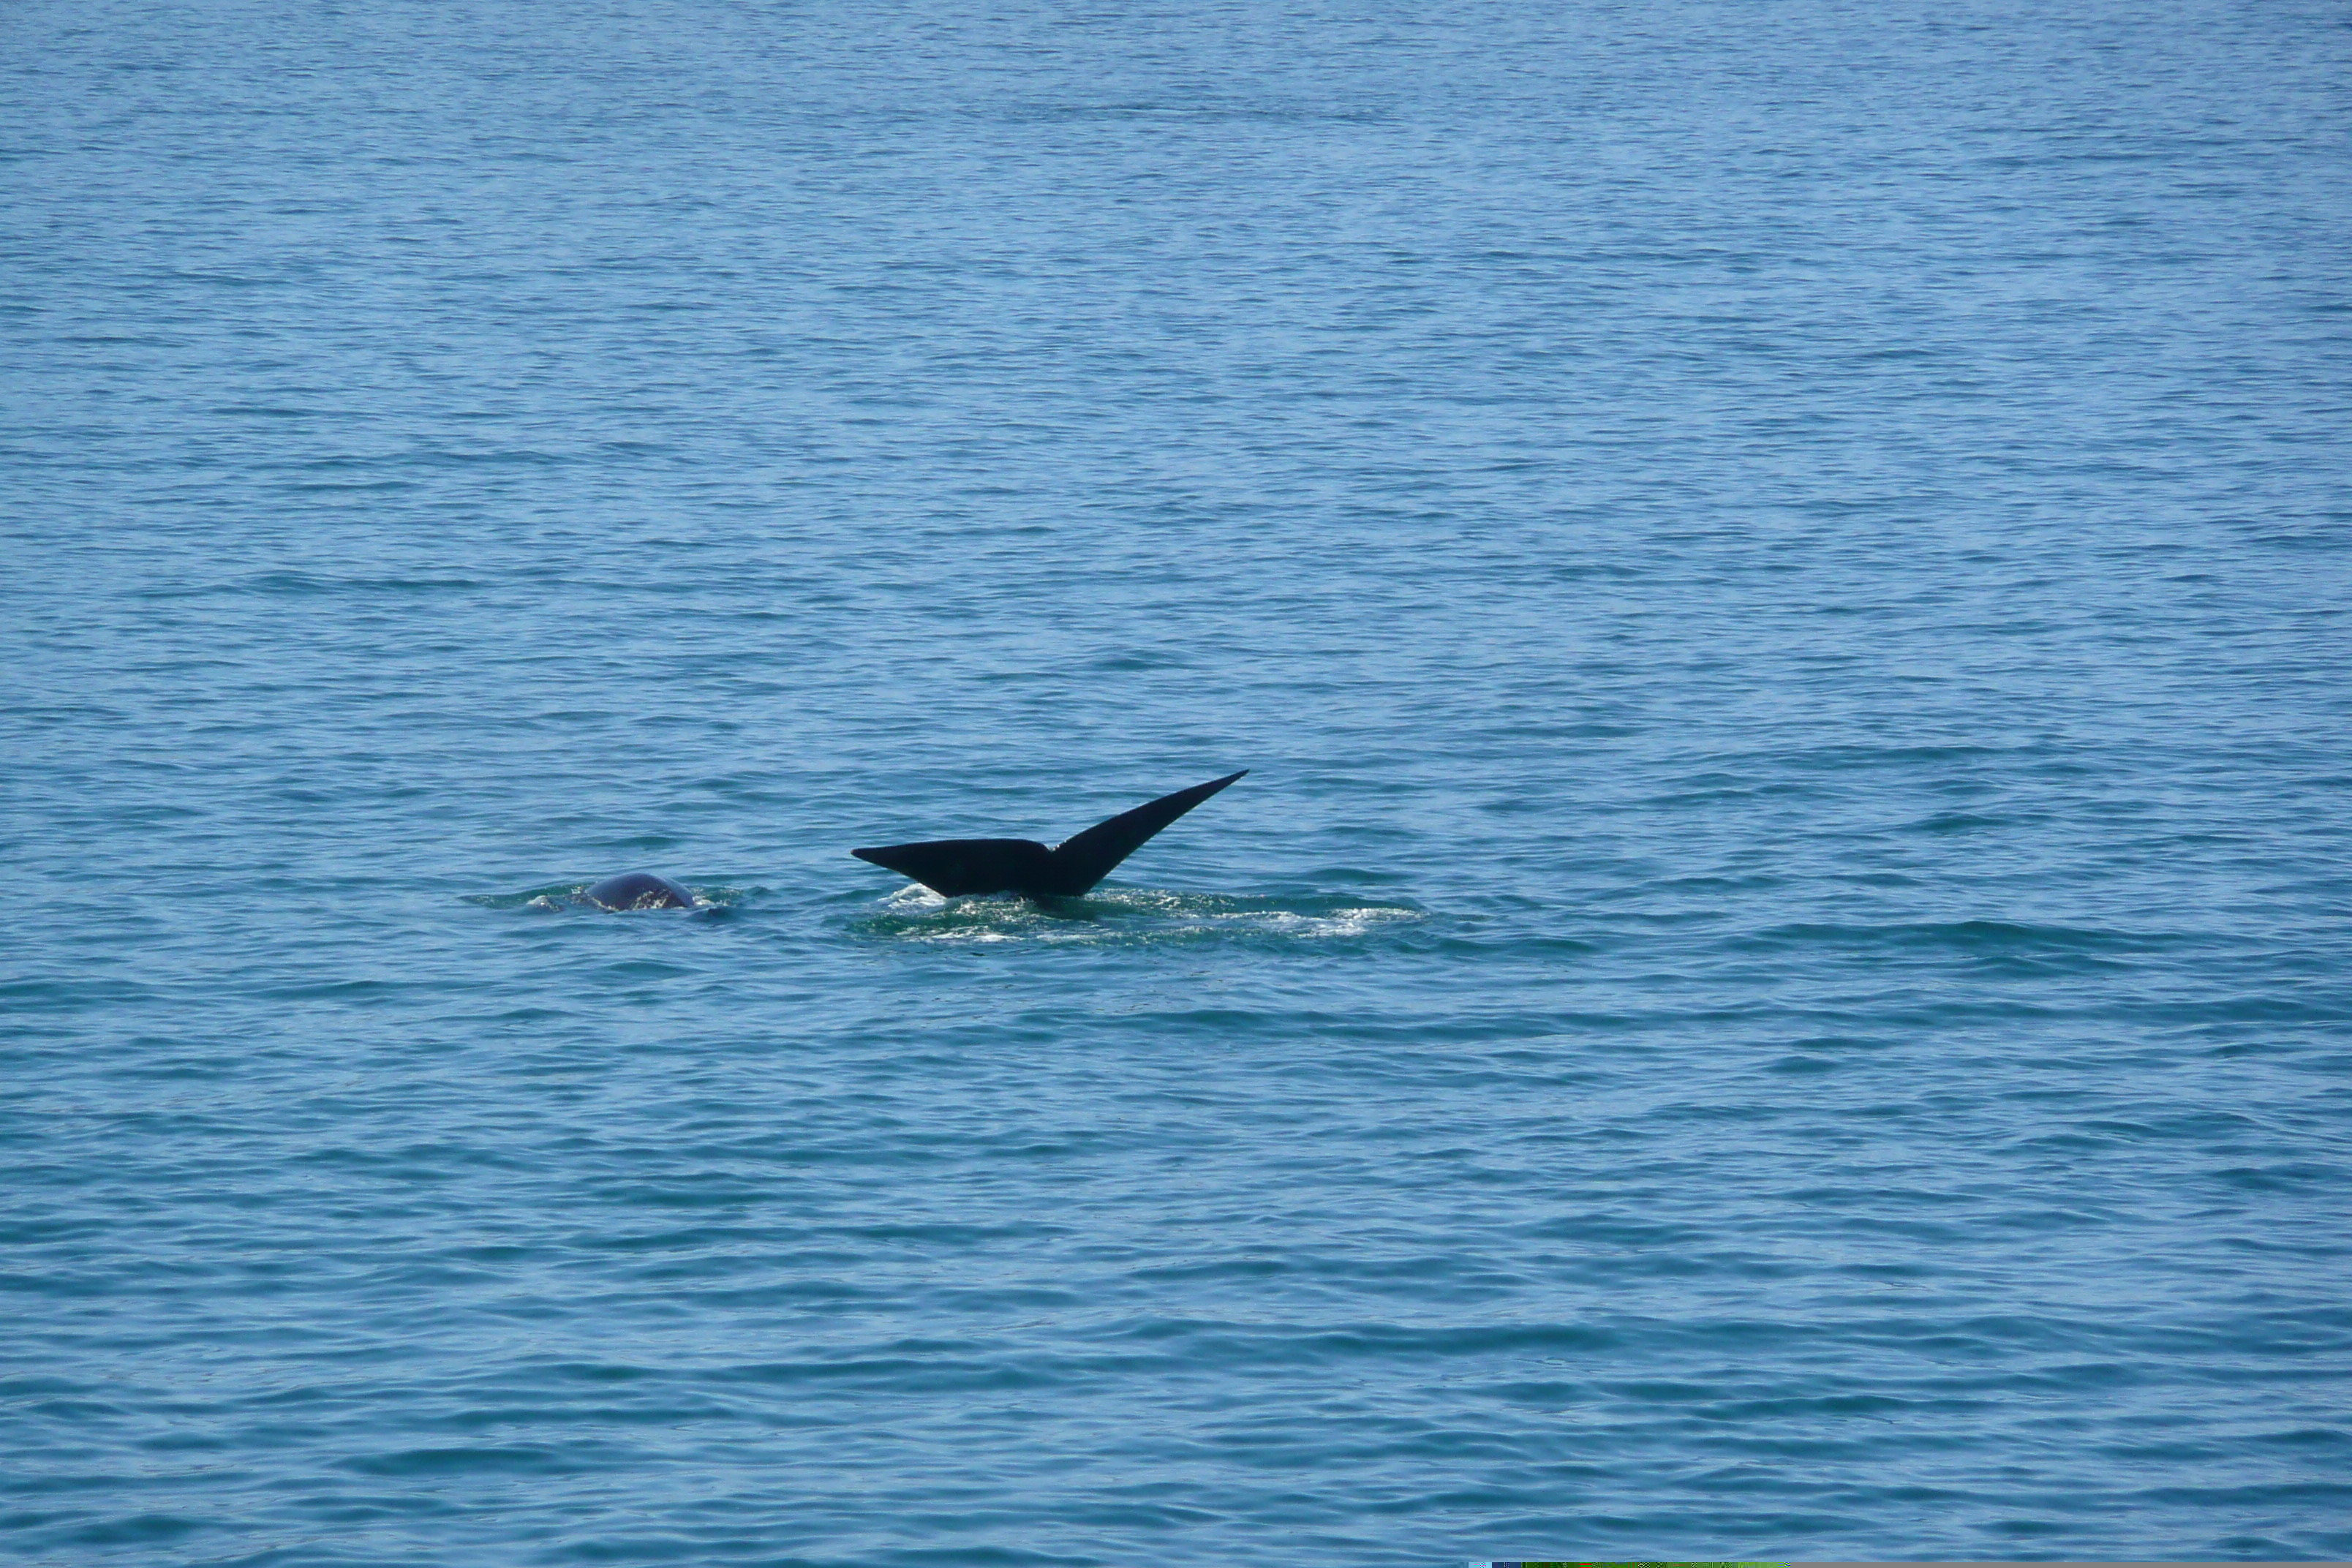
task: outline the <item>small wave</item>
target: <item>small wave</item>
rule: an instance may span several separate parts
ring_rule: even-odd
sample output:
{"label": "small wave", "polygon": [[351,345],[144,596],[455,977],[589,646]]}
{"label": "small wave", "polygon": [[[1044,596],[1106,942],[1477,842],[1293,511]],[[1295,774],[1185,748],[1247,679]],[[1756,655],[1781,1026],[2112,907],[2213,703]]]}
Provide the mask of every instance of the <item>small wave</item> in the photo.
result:
{"label": "small wave", "polygon": [[2045,924],[1990,919],[1952,921],[1897,921],[1876,925],[1818,922],[1781,925],[1727,937],[1725,946],[1735,952],[1832,953],[1868,962],[1938,966],[1961,962],[1979,973],[2046,977],[2127,971],[2193,940],[2177,932]]}
{"label": "small wave", "polygon": [[2066,926],[1989,919],[1933,922],[1891,922],[1884,924],[1798,923],[1770,927],[1739,939],[1738,945],[1761,948],[1836,946],[1954,950],[1969,953],[1997,954],[2017,952],[2126,952],[2159,947],[2178,939],[2168,933]]}
{"label": "small wave", "polygon": [[946,898],[911,885],[886,898],[879,910],[851,922],[852,933],[877,940],[961,944],[1025,942],[1061,945],[1118,945],[1234,940],[1277,942],[1355,940],[1386,928],[1424,921],[1428,912],[1408,903],[1369,904],[1343,898],[1270,899],[1118,888],[1046,905],[1012,897]]}

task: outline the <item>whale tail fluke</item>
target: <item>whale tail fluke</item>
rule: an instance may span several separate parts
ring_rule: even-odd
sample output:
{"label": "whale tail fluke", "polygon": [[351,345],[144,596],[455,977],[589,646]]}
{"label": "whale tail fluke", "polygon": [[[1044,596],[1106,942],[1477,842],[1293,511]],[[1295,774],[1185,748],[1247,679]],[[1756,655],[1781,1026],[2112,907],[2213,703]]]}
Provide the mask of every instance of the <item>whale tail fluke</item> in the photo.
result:
{"label": "whale tail fluke", "polygon": [[1246,769],[1174,793],[1114,816],[1067,839],[1051,852],[1055,879],[1068,889],[1062,896],[1076,896],[1092,889],[1141,846],[1182,816],[1245,775]]}
{"label": "whale tail fluke", "polygon": [[856,857],[897,872],[946,897],[1009,892],[1031,898],[1076,897],[1087,892],[1147,841],[1197,805],[1245,775],[1245,770],[1169,795],[1108,819],[1051,848],[1032,840],[997,838],[932,841],[851,850]]}
{"label": "whale tail fluke", "polygon": [[946,897],[1024,890],[1050,872],[1051,852],[1040,842],[1012,839],[960,839],[853,849],[854,856],[898,873]]}

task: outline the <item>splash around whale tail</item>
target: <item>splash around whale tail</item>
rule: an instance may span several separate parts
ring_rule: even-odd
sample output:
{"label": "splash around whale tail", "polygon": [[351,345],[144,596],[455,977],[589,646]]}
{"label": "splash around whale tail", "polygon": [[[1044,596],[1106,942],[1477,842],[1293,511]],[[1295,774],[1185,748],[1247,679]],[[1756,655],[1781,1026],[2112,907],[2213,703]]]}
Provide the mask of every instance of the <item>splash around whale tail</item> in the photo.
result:
{"label": "splash around whale tail", "polygon": [[1103,821],[1051,848],[1035,841],[1002,838],[941,840],[851,850],[857,858],[896,871],[947,897],[1008,892],[1026,897],[1078,897],[1092,889],[1142,845],[1194,807],[1243,777],[1244,770],[1164,796]]}

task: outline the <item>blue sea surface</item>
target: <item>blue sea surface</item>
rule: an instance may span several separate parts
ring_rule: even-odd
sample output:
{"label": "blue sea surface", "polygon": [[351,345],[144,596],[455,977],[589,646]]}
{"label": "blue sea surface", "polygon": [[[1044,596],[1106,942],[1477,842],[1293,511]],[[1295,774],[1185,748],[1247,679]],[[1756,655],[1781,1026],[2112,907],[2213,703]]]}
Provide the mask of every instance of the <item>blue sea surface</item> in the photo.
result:
{"label": "blue sea surface", "polygon": [[[0,37],[0,1556],[26,1564],[1422,1565],[1489,1557],[2352,1558],[2352,24],[2340,3],[1694,3],[832,4],[9,0]],[[846,852],[924,837],[1066,836],[1147,797],[1249,768],[1074,906],[934,898]],[[693,887],[694,911],[601,912],[578,889],[638,868]]]}

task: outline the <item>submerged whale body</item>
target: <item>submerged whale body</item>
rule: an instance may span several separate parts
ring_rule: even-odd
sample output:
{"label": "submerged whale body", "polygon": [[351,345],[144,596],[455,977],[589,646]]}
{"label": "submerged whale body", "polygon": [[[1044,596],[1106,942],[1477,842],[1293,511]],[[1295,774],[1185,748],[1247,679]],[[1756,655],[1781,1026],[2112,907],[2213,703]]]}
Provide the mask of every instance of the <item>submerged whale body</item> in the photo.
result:
{"label": "submerged whale body", "polygon": [[611,911],[657,909],[690,909],[696,906],[694,895],[682,885],[656,874],[635,871],[607,879],[586,889],[583,898]]}
{"label": "submerged whale body", "polygon": [[1030,840],[1004,838],[953,839],[854,849],[854,856],[897,872],[946,897],[1008,893],[1033,899],[1077,897],[1088,891],[1136,849],[1187,812],[1244,775],[1245,770],[1170,795],[1108,819],[1053,847]]}

